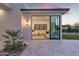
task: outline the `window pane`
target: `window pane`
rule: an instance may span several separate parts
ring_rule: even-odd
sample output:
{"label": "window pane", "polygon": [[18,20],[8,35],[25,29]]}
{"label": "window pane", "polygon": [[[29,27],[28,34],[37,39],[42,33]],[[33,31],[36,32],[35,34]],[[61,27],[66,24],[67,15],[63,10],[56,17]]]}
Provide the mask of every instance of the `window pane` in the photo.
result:
{"label": "window pane", "polygon": [[41,16],[32,16],[32,39],[47,39],[51,36],[49,36],[50,32],[50,16],[43,16],[39,15]]}
{"label": "window pane", "polygon": [[59,31],[60,32],[59,20],[59,16],[51,16],[51,38],[60,38],[59,34],[60,35]]}

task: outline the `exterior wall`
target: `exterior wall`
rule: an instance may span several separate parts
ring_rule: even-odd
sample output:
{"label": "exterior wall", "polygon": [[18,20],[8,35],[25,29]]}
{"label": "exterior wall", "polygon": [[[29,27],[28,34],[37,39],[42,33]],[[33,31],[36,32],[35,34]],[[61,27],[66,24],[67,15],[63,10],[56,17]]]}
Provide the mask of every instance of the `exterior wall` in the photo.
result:
{"label": "exterior wall", "polygon": [[15,4],[14,6],[13,4],[11,10],[4,10],[1,12],[0,13],[0,48],[3,44],[3,41],[6,39],[1,35],[4,34],[5,34],[5,30],[9,30],[7,29],[11,30],[15,29],[13,30],[21,29],[21,13],[19,8],[20,6]]}
{"label": "exterior wall", "polygon": [[[31,21],[31,16],[30,15],[26,15],[22,14],[21,26],[24,38],[24,40],[31,40],[32,39],[31,34],[32,36],[32,28],[31,24],[32,26]],[[27,22],[26,21],[28,20],[28,25],[26,25]]]}

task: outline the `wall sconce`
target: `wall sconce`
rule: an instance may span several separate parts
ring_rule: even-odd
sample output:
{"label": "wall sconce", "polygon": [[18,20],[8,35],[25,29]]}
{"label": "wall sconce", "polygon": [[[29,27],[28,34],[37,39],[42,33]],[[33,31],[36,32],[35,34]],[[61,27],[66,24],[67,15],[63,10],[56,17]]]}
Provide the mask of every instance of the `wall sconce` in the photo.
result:
{"label": "wall sconce", "polygon": [[26,26],[30,25],[28,24],[28,20],[26,20]]}
{"label": "wall sconce", "polygon": [[28,27],[29,23],[28,25],[28,20],[24,19],[22,21],[22,27],[24,28]]}
{"label": "wall sconce", "polygon": [[0,9],[0,16],[3,16],[5,13],[6,12],[2,9]]}
{"label": "wall sconce", "polygon": [[0,8],[0,13],[3,13],[5,11],[1,9]]}

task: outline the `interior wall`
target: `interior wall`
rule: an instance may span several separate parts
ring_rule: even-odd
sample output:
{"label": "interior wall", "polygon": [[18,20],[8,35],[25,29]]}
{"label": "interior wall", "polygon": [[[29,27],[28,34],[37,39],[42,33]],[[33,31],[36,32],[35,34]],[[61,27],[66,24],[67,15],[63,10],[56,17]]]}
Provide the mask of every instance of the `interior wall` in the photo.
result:
{"label": "interior wall", "polygon": [[[46,31],[49,31],[50,30],[50,17],[49,16],[45,16],[44,19],[41,19],[41,20],[38,18],[38,16],[32,16],[32,30],[34,30],[34,24],[47,24],[47,30]],[[41,17],[40,15],[39,17]],[[36,17],[34,18],[34,17]],[[46,17],[46,18],[45,18]],[[42,30],[43,31],[43,30]],[[44,30],[45,31],[45,30]]]}

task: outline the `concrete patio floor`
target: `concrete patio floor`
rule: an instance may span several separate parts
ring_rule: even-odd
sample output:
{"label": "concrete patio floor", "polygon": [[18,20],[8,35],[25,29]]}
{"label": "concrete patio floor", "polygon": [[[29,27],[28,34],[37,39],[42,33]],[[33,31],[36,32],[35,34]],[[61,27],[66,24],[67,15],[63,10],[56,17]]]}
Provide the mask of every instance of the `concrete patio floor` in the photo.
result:
{"label": "concrete patio floor", "polygon": [[32,40],[30,41],[26,41],[26,43],[28,46],[23,52],[21,55],[22,56],[79,56],[79,40]]}

